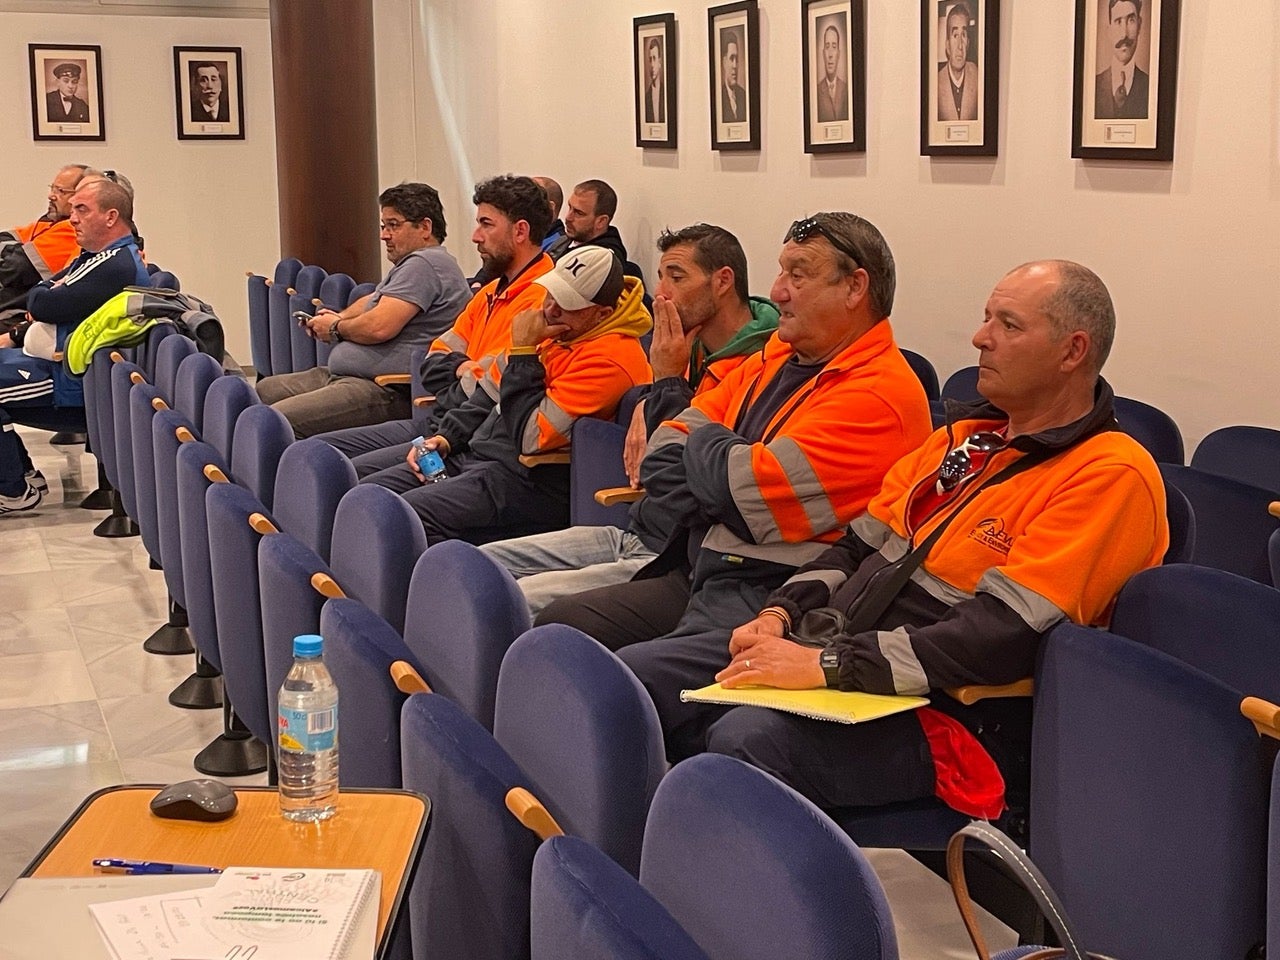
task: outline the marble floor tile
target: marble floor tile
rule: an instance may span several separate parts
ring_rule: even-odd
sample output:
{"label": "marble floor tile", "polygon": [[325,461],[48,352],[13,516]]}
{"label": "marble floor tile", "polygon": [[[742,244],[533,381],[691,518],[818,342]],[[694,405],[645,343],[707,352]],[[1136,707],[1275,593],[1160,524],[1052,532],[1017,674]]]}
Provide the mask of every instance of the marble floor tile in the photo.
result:
{"label": "marble floor tile", "polygon": [[38,653],[8,655],[0,659],[0,710],[95,699],[95,690],[79,648],[71,650],[60,650]]}
{"label": "marble floor tile", "polygon": [[118,757],[127,760],[184,750],[193,755],[222,731],[222,712],[218,710],[185,710],[174,707],[167,700],[167,691],[158,691],[129,697],[100,699],[101,708]]}
{"label": "marble floor tile", "polygon": [[0,710],[0,774],[21,771],[86,764],[114,760],[115,753],[98,701],[90,699],[86,701]]}
{"label": "marble floor tile", "polygon": [[75,648],[76,638],[65,610],[61,608],[46,608],[33,610],[0,610],[0,656],[22,653],[30,653]]}
{"label": "marble floor tile", "polygon": [[[207,776],[194,769],[192,762],[196,752],[183,750],[170,753],[152,754],[145,757],[121,760],[121,765],[127,782],[152,783],[173,783],[181,780]],[[267,784],[266,775],[262,774],[243,777],[224,777],[219,779],[230,785],[263,786]]]}
{"label": "marble floor tile", "polygon": [[117,643],[114,647],[103,644],[81,646],[86,664],[98,697],[106,699],[132,696],[141,693],[162,692],[166,694],[187,677],[196,668],[194,655],[176,656],[151,655],[142,651],[138,640],[117,637]]}
{"label": "marble floor tile", "polygon": [[0,539],[5,559],[4,568],[6,578],[10,575],[47,573],[51,568],[42,531],[36,528],[21,530],[9,531]]}

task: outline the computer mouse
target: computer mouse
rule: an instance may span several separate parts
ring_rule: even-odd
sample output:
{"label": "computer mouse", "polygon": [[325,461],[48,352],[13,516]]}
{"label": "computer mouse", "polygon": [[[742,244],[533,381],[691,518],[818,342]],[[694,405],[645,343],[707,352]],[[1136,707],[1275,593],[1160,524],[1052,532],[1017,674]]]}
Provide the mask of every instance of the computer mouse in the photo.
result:
{"label": "computer mouse", "polygon": [[153,814],[164,818],[212,822],[226,819],[235,812],[238,801],[235,792],[220,781],[209,779],[194,779],[171,784],[160,791],[150,802],[150,808]]}

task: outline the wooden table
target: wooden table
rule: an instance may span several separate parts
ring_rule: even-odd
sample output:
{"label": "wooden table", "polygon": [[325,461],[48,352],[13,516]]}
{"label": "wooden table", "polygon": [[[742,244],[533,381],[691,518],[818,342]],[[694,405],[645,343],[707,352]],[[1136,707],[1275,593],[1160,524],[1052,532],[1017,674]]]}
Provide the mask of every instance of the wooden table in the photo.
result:
{"label": "wooden table", "polygon": [[148,804],[163,785],[110,786],[87,797],[21,876],[94,876],[93,858],[108,857],[216,866],[369,868],[381,871],[377,956],[383,956],[401,911],[402,902],[417,863],[430,818],[430,802],[420,794],[400,790],[342,789],[336,817],[318,823],[294,823],[281,817],[275,787],[237,787],[238,808],[231,818],[215,823],[162,819],[151,814]]}

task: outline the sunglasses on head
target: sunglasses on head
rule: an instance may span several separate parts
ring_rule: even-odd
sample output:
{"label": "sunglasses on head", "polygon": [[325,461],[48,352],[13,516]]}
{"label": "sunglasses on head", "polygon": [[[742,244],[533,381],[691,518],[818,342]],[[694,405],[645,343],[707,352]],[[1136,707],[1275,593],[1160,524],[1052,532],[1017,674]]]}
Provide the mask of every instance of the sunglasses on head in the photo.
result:
{"label": "sunglasses on head", "polygon": [[972,435],[946,454],[938,470],[937,477],[937,488],[939,493],[948,493],[956,489],[974,471],[971,453],[991,454],[1003,448],[1006,444],[1005,439],[996,433],[983,431]]}
{"label": "sunglasses on head", "polygon": [[835,247],[853,260],[856,267],[861,267],[862,256],[851,243],[823,225],[816,217],[811,217],[795,221],[784,236],[784,242],[794,241],[802,244],[816,234],[825,238]]}

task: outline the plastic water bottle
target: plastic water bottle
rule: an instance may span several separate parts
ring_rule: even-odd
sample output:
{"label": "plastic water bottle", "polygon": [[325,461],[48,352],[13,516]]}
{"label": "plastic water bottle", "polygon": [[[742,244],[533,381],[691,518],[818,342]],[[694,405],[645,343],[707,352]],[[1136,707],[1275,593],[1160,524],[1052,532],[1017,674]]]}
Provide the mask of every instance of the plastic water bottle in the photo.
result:
{"label": "plastic water bottle", "polygon": [[302,635],[294,639],[294,662],[279,693],[278,702],[278,784],[281,813],[286,819],[305,822],[327,819],[336,813],[338,790],[338,690],[322,658],[323,640],[319,635]]}
{"label": "plastic water bottle", "polygon": [[438,452],[425,446],[425,437],[419,436],[412,443],[415,453],[417,464],[427,483],[435,483],[447,479],[446,469],[442,458]]}

